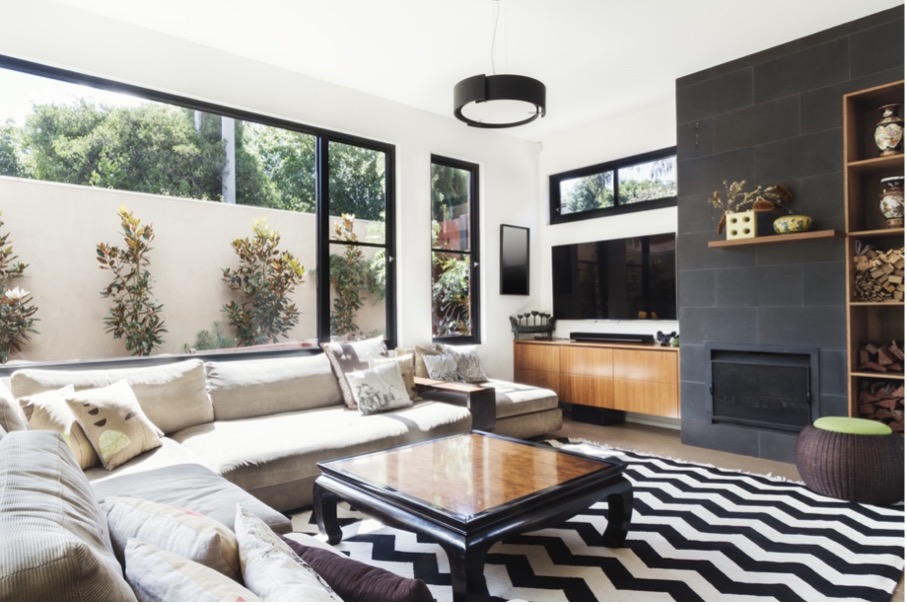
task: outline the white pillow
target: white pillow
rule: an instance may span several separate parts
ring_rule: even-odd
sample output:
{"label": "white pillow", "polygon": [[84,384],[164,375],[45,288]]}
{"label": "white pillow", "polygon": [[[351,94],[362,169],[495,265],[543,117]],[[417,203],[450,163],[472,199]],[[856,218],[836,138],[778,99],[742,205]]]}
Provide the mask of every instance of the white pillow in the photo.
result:
{"label": "white pillow", "polygon": [[423,360],[430,378],[447,382],[456,382],[458,378],[456,361],[452,355],[448,354],[442,354],[438,355],[424,355]]}
{"label": "white pillow", "polygon": [[303,602],[334,601],[341,600],[329,585],[263,522],[238,504],[234,527],[239,545],[241,566],[245,586],[265,601],[299,601]]}
{"label": "white pillow", "polygon": [[395,362],[370,369],[351,372],[345,375],[360,413],[366,415],[383,412],[404,407],[410,406],[412,401],[405,387],[399,367]]}
{"label": "white pillow", "polygon": [[66,398],[74,393],[74,386],[70,385],[62,388],[19,398],[19,404],[24,411],[30,430],[50,430],[61,434],[73,453],[77,462],[82,469],[87,469],[98,465],[100,461],[91,443],[67,403]]}
{"label": "white pillow", "polygon": [[125,578],[140,601],[151,602],[247,601],[261,601],[259,597],[239,583],[204,565],[147,544],[135,539],[129,539],[125,553]]}
{"label": "white pillow", "polygon": [[128,541],[133,537],[146,544],[174,553],[211,568],[237,581],[242,579],[240,565],[238,544],[235,534],[223,524],[198,513],[167,504],[129,497],[109,497],[104,502],[111,539],[115,552],[122,562]]}
{"label": "white pillow", "polygon": [[475,345],[462,345],[458,346],[442,345],[442,350],[446,353],[451,354],[454,358],[456,362],[458,379],[463,382],[476,383],[487,382],[488,378],[483,368],[478,355],[478,347]]}
{"label": "white pillow", "polygon": [[28,429],[27,420],[19,403],[11,394],[4,383],[0,381],[0,426],[7,431],[24,430]]}

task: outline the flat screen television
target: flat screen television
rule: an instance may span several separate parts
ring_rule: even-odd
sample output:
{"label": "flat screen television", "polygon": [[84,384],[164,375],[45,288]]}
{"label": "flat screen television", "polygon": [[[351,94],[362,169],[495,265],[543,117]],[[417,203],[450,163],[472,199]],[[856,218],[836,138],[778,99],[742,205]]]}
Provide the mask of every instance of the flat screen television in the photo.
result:
{"label": "flat screen television", "polygon": [[675,233],[662,234],[553,246],[552,250],[553,314],[557,319],[648,319],[677,320],[676,286]]}

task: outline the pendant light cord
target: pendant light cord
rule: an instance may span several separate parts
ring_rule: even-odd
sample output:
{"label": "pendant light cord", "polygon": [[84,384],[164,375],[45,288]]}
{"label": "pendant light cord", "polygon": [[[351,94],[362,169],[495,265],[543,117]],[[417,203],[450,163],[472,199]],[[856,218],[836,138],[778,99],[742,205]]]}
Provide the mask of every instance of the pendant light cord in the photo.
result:
{"label": "pendant light cord", "polygon": [[491,49],[491,56],[492,74],[496,76],[495,57],[495,53],[494,53],[496,41],[496,37],[500,15],[500,0],[492,0],[495,6],[495,17],[493,29],[493,33]]}

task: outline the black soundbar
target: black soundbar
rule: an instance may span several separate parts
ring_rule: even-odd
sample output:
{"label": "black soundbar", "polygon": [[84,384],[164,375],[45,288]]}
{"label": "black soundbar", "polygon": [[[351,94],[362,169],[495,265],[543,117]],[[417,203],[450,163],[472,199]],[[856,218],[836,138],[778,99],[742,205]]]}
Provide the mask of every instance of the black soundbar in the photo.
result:
{"label": "black soundbar", "polygon": [[647,334],[602,333],[598,332],[570,332],[570,339],[578,341],[601,342],[621,342],[644,343],[654,343],[654,336]]}

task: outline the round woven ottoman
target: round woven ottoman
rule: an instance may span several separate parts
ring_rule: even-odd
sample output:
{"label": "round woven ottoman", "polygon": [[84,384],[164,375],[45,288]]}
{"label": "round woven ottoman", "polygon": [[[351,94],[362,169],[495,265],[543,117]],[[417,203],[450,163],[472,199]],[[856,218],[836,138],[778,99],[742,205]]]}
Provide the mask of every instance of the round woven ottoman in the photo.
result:
{"label": "round woven ottoman", "polygon": [[803,429],[799,435],[796,446],[796,466],[806,486],[817,493],[840,499],[872,504],[888,504],[902,500],[904,495],[904,438],[894,434],[886,424],[868,419],[844,417],[822,417]]}

